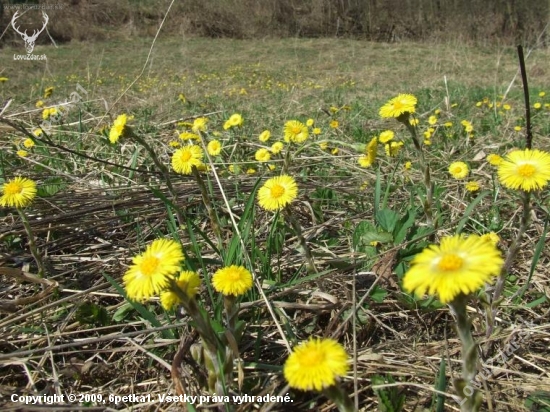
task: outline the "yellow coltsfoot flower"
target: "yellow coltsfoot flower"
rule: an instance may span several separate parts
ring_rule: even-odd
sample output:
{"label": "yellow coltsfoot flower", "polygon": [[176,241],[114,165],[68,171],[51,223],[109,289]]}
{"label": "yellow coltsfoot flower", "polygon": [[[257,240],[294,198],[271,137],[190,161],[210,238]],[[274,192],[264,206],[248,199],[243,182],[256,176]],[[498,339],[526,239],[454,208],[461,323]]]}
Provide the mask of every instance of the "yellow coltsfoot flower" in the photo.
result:
{"label": "yellow coltsfoot flower", "polygon": [[158,294],[169,285],[171,276],[180,270],[180,264],[184,259],[183,251],[180,244],[173,240],[163,239],[157,239],[150,244],[143,253],[134,257],[131,265],[123,277],[124,286],[126,290],[128,298],[137,301],[142,301]]}
{"label": "yellow coltsfoot flower", "polygon": [[222,268],[215,272],[212,278],[212,283],[215,290],[227,296],[228,295],[238,296],[247,292],[253,286],[253,278],[251,273],[244,266],[231,265],[231,266]]}
{"label": "yellow coltsfoot flower", "polygon": [[285,378],[288,382],[290,387],[302,390],[313,390],[320,391],[336,384],[336,378],[346,375],[348,368],[348,356],[343,346],[333,339],[310,338],[308,341],[303,342],[294,348],[284,365],[283,371]]}
{"label": "yellow coltsfoot flower", "polygon": [[293,177],[286,175],[281,175],[267,180],[258,192],[258,202],[261,207],[269,211],[275,211],[283,208],[290,203],[297,197],[298,191],[298,187]]}
{"label": "yellow coltsfoot flower", "polygon": [[499,251],[494,244],[477,235],[471,235],[466,238],[462,234],[443,238],[440,245],[431,245],[415,256],[409,269],[403,278],[403,287],[407,291],[421,296],[427,293],[431,295],[437,295],[442,303],[448,303],[452,301],[460,294],[466,295],[475,292],[484,284],[492,281],[494,277],[499,274],[504,262]]}
{"label": "yellow coltsfoot flower", "polygon": [[415,113],[415,107],[417,103],[417,99],[414,95],[408,94],[400,94],[387,102],[385,105],[380,108],[379,115],[383,118],[398,118],[402,115],[406,113]]}
{"label": "yellow coltsfoot flower", "polygon": [[176,150],[172,157],[172,166],[175,172],[181,174],[188,175],[192,173],[192,166],[199,167],[203,163],[202,161],[204,154],[203,150],[197,145],[188,145]]}
{"label": "yellow coltsfoot flower", "polygon": [[498,164],[498,178],[505,187],[516,190],[522,190],[527,192],[541,189],[547,185],[550,178],[550,153],[535,149],[534,150],[527,149],[523,150],[516,150],[508,154],[503,161]]}
{"label": "yellow coltsfoot flower", "polygon": [[36,183],[32,180],[21,177],[17,177],[4,183],[2,190],[3,194],[0,198],[0,205],[4,207],[14,207],[19,208],[28,206],[35,197],[37,192]]}

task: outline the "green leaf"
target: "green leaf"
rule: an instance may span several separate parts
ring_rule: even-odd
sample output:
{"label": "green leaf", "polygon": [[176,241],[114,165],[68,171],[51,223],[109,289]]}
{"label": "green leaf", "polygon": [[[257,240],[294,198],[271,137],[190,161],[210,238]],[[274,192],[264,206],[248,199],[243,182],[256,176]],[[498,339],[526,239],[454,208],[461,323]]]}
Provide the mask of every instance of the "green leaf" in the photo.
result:
{"label": "green leaf", "polygon": [[98,326],[108,326],[110,323],[109,314],[105,308],[92,302],[83,302],[78,308],[76,312],[76,320],[81,324],[93,325]]}
{"label": "green leaf", "polygon": [[544,295],[539,298],[533,301],[526,304],[525,303],[525,307],[529,308],[533,308],[548,301],[548,298]]}
{"label": "green leaf", "polygon": [[399,220],[399,215],[391,209],[381,209],[376,213],[375,217],[376,221],[381,228],[388,232],[393,232],[394,229]]}
{"label": "green leaf", "polygon": [[543,412],[550,412],[550,392],[546,391],[536,391],[528,396],[525,401],[525,405],[530,411]]}
{"label": "green leaf", "polygon": [[380,287],[376,286],[375,286],[374,290],[371,292],[370,296],[373,301],[377,303],[382,303],[387,295],[388,295],[388,292],[384,289]]}
{"label": "green leaf", "polygon": [[126,317],[133,309],[132,305],[127,302],[124,304],[116,310],[112,318],[115,322],[119,322],[123,321]]}
{"label": "green leaf", "polygon": [[398,245],[404,241],[407,235],[408,230],[413,226],[416,218],[416,211],[413,209],[409,209],[406,214],[406,215],[401,218],[397,223],[393,231],[394,244]]}
{"label": "green leaf", "polygon": [[62,178],[57,177],[53,177],[45,180],[43,184],[42,184],[37,188],[37,192],[38,196],[43,197],[49,197],[53,196],[60,191],[66,188],[66,184]]}
{"label": "green leaf", "polygon": [[[399,388],[395,387],[388,387],[390,388],[373,389],[378,398],[379,402],[378,408],[380,412],[398,412],[402,411],[405,400],[405,395],[400,392]],[[382,385],[388,383],[395,383],[395,381],[391,375],[387,374],[386,377],[376,375],[371,378],[371,382],[373,386]]]}

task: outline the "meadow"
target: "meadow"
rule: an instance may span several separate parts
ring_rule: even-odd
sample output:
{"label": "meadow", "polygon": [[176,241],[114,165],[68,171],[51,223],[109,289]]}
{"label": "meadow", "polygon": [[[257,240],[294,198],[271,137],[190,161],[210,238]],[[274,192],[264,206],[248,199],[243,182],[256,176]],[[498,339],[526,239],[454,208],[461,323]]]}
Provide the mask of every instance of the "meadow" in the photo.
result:
{"label": "meadow", "polygon": [[[215,410],[258,410],[465,411],[550,411],[548,264],[546,245],[549,216],[546,177],[529,188],[511,188],[498,170],[508,153],[526,148],[526,110],[516,48],[444,42],[380,43],[346,39],[279,39],[245,40],[166,37],[153,42],[148,38],[36,46],[35,53],[47,55],[47,61],[11,61],[21,48],[3,47],[0,76],[0,180],[5,202],[0,209],[0,348],[0,385],[4,409],[22,407],[10,395],[76,394],[81,410],[201,410],[197,402],[159,402],[159,395],[211,396],[204,404]],[[403,287],[403,280],[415,265],[414,256],[458,234],[487,250],[466,275],[500,262],[479,287],[462,286],[464,294],[446,299],[440,286]],[[534,149],[548,150],[550,129],[549,50],[534,47],[526,57]],[[330,343],[327,353],[347,356],[337,373],[315,370],[327,383],[292,371],[288,358],[303,342]],[[6,199],[7,185],[19,176],[36,183],[36,197],[12,205]],[[381,117],[381,108],[401,93],[415,98],[406,111]],[[232,396],[288,396],[293,402],[233,402]],[[312,356],[301,367],[324,362],[321,349],[301,347]],[[466,399],[457,392],[466,386],[476,395]],[[453,271],[457,261],[445,260],[445,270]]]}

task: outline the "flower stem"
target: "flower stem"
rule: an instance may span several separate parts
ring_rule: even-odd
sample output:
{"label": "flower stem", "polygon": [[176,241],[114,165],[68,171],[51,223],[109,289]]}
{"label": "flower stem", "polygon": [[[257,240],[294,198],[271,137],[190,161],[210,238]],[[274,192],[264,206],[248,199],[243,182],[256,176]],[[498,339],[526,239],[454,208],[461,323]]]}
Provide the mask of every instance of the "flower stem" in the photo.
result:
{"label": "flower stem", "polygon": [[38,269],[38,275],[40,278],[44,278],[45,272],[45,267],[41,256],[38,251],[33,233],[30,224],[26,215],[21,208],[17,207],[17,210],[21,219],[26,232],[28,237],[28,242],[31,253],[37,265]]}
{"label": "flower stem", "polygon": [[529,226],[530,220],[531,207],[530,202],[531,196],[530,192],[523,191],[521,194],[522,202],[522,212],[519,229],[517,235],[513,240],[507,252],[504,264],[498,278],[494,289],[490,307],[487,311],[487,315],[490,319],[487,319],[487,325],[486,336],[490,337],[493,331],[494,326],[494,322],[507,277],[511,269],[514,260],[519,250],[522,239],[526,231]]}
{"label": "flower stem", "polygon": [[478,357],[477,346],[474,341],[471,331],[471,324],[466,311],[467,295],[461,294],[449,304],[456,317],[457,325],[457,329],[462,345],[462,378],[455,381],[454,386],[462,400],[461,407],[461,412],[478,412],[482,399],[480,392],[476,390],[473,386],[474,379],[477,372],[477,363]]}

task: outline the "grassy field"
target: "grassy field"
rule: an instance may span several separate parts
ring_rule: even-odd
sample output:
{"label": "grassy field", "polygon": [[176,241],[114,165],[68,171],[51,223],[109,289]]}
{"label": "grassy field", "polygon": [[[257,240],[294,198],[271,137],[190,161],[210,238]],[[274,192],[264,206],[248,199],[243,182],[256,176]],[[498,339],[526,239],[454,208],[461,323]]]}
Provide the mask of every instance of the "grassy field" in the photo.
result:
{"label": "grassy field", "polygon": [[[549,411],[550,366],[548,309],[547,190],[519,193],[504,186],[487,156],[526,147],[526,117],[516,49],[443,44],[411,43],[388,44],[336,39],[243,40],[187,38],[160,39],[151,50],[152,39],[139,38],[122,42],[71,43],[57,48],[37,46],[34,53],[47,55],[47,61],[15,61],[11,55],[23,53],[23,48],[3,48],[0,72],[0,110],[9,101],[0,119],[0,184],[20,175],[38,183],[38,197],[26,208],[0,208],[0,349],[0,401],[6,410],[26,409],[10,395],[75,394],[82,410],[182,410],[184,403],[159,402],[159,394],[209,395],[209,378],[227,395],[287,395],[293,403],[221,403],[210,410],[337,410],[325,393],[289,389],[282,370],[290,349],[312,336],[336,339],[349,353],[349,371],[338,383],[361,411],[461,411],[453,381],[462,374],[461,341],[450,308],[435,297],[410,295],[401,285],[415,255],[449,235],[498,235],[498,251],[511,262],[501,295],[490,285],[473,294],[466,307],[478,347],[478,389],[483,397],[482,411]],[[123,277],[151,242],[160,238],[174,239],[186,254],[180,268],[199,273],[202,283],[195,301],[221,346],[212,362],[226,371],[214,373],[190,353],[208,353],[208,339],[189,306],[164,310],[157,295],[140,303],[128,298]],[[527,58],[534,149],[548,150],[550,127],[549,50],[535,48]],[[171,159],[175,152],[190,145],[185,136],[202,116],[208,118],[207,129],[198,132],[197,147],[219,140],[222,152],[203,156],[204,164],[185,175],[175,172]],[[267,179],[283,174],[294,177],[299,194],[291,204],[276,212],[261,207],[256,198]],[[212,286],[213,273],[230,265],[243,265],[254,275],[254,286],[235,301],[222,297]],[[402,92],[416,95],[416,128],[378,115],[382,105]],[[291,119],[307,124],[308,138],[302,142],[284,142],[284,126]],[[108,141],[117,118],[127,113],[127,125],[116,144]],[[467,164],[468,176],[456,180],[448,169],[457,160]],[[243,124],[225,125],[233,114],[241,114]],[[132,394],[152,397],[121,400],[108,397]],[[284,143],[282,152],[269,152],[275,141]],[[44,124],[44,109],[58,108]],[[268,149],[269,160],[259,161],[261,148]],[[267,142],[258,139],[265,129],[272,134]],[[384,142],[387,130],[394,132],[394,139]]]}

